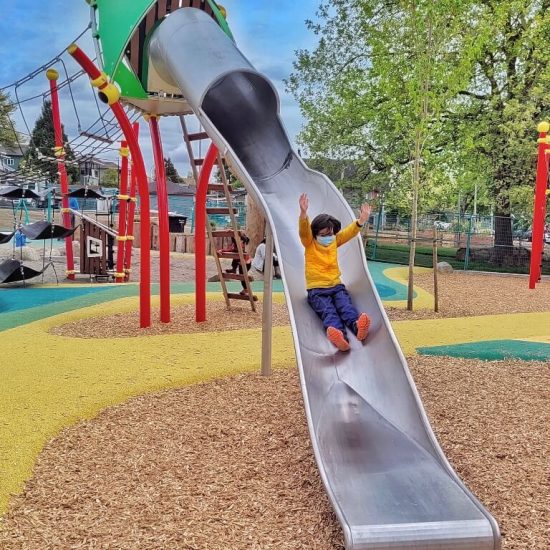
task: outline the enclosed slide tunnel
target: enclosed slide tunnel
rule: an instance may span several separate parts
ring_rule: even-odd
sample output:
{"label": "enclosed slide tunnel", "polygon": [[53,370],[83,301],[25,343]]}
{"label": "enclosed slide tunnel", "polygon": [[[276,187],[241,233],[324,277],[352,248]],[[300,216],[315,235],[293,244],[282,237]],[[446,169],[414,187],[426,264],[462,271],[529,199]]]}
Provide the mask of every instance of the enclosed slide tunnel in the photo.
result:
{"label": "enclosed slide tunnel", "polygon": [[168,84],[178,87],[218,147],[251,194],[263,208],[272,230],[281,266],[311,440],[319,471],[344,533],[346,548],[377,550],[410,548],[432,550],[495,550],[500,548],[500,535],[496,522],[456,475],[436,441],[406,363],[369,274],[360,237],[340,249],[339,258],[344,280],[358,308],[369,313],[373,321],[366,346],[351,338],[351,352],[339,353],[327,340],[318,319],[306,302],[303,249],[298,237],[298,196],[305,191],[310,196],[310,215],[326,212],[340,219],[344,225],[356,218],[340,193],[325,176],[308,168],[293,150],[280,119],[278,95],[270,82],[258,73],[213,20],[201,10],[190,8],[174,12],[154,30],[149,47],[150,63]]}

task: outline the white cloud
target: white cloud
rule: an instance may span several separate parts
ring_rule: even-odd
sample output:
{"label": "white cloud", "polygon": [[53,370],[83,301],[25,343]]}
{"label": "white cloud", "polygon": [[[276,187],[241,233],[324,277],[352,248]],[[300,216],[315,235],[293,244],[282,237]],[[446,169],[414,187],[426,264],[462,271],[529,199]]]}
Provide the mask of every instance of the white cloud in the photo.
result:
{"label": "white cloud", "polygon": [[[290,75],[295,49],[312,46],[314,38],[305,30],[304,19],[312,16],[318,0],[299,2],[284,0],[277,3],[248,0],[222,0],[229,13],[229,22],[240,48],[256,68],[272,80],[280,95],[282,116],[292,142],[303,124],[299,110],[293,98],[286,93],[283,79]],[[89,9],[85,3],[66,0],[51,0],[46,9],[34,0],[21,0],[12,6],[9,13],[0,23],[0,34],[3,38],[0,48],[0,55],[3,60],[0,70],[0,86],[10,83],[46,62],[65,48],[88,23]],[[70,140],[81,143],[85,140],[78,137],[79,129],[85,130],[96,121],[99,115],[87,77],[82,77],[73,83],[72,90],[78,116],[75,112],[68,88],[61,90],[60,97],[63,123]],[[165,156],[171,158],[181,175],[186,175],[190,169],[179,121],[176,117],[161,119],[161,129]],[[48,83],[43,73],[18,88],[18,94],[23,98],[43,93],[48,90]],[[43,97],[22,104],[24,114],[31,131],[40,113]],[[149,172],[152,168],[153,159],[147,124],[141,123],[140,142]],[[91,58],[95,55],[89,32],[80,44]],[[79,69],[69,55],[61,56],[70,75]],[[26,131],[21,114],[14,116],[19,130]],[[102,157],[117,160],[117,151],[104,151]],[[60,80],[65,79],[65,69],[59,61],[55,65],[60,74]],[[91,129],[99,134],[102,125],[98,124]],[[99,110],[106,112],[105,106],[101,105]],[[110,119],[111,115],[107,113],[104,118]]]}

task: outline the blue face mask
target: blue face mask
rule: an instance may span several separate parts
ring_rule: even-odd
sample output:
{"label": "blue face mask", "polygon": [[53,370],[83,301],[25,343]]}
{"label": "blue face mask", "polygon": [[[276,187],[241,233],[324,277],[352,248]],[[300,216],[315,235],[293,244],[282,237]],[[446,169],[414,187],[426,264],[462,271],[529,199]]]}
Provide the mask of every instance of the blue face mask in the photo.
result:
{"label": "blue face mask", "polygon": [[317,236],[317,239],[318,243],[325,247],[330,245],[335,240],[335,236],[333,235],[328,235],[326,236]]}

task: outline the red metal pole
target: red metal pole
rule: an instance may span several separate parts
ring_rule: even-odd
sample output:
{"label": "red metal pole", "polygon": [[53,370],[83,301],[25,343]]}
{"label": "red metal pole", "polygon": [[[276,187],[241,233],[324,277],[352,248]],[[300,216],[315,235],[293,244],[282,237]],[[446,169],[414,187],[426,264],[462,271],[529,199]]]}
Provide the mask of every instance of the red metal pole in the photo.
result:
{"label": "red metal pole", "polygon": [[[131,164],[130,175],[130,187],[128,213],[127,232],[127,236],[125,244],[125,251],[124,255],[125,263],[125,281],[128,282],[130,278],[132,258],[132,250],[134,238],[134,220],[136,204],[137,200],[136,197],[137,179],[132,160]],[[132,126],[133,131],[137,139],[139,135],[139,122],[135,122]]]}
{"label": "red metal pole", "polygon": [[[56,82],[59,76],[55,69],[48,69],[46,73],[50,86],[52,109],[52,115],[54,130],[55,149],[54,151],[55,155],[58,159],[57,163],[62,196],[62,215],[64,228],[71,228],[71,219],[69,210],[68,193],[68,181],[65,164],[65,156],[59,104],[58,91]],[[66,256],[66,262],[67,266],[66,273],[68,279],[73,280],[75,279],[74,261],[72,243],[72,236],[65,238]]]}
{"label": "red metal pole", "polygon": [[195,205],[195,271],[196,275],[195,279],[196,285],[196,322],[202,322],[206,321],[206,198],[211,172],[218,155],[218,149],[213,142],[209,148],[200,171],[197,187]]}
{"label": "red metal pole", "polygon": [[115,280],[118,283],[124,282],[125,278],[124,265],[124,255],[127,229],[126,224],[127,203],[129,198],[128,191],[128,158],[129,150],[127,146],[127,142],[123,140],[119,151],[121,158],[121,172],[119,193],[118,198],[119,202],[118,217],[117,257]]}
{"label": "red metal pole", "polygon": [[91,78],[92,86],[99,88],[98,94],[101,100],[109,104],[116,118],[129,146],[137,176],[140,198],[140,323],[140,327],[145,328],[151,325],[151,306],[150,299],[151,293],[150,274],[151,270],[150,261],[150,206],[147,176],[144,162],[136,135],[132,132],[132,127],[122,106],[119,102],[119,91],[113,83],[109,82],[107,76],[99,71],[94,64],[75,43],[68,47],[68,51]]}
{"label": "red metal pole", "polygon": [[544,227],[545,223],[548,177],[548,158],[546,152],[549,147],[547,135],[550,126],[548,122],[541,122],[537,128],[539,133],[538,146],[538,155],[537,170],[535,190],[535,200],[532,229],[532,240],[530,269],[529,288],[534,289],[541,276],[542,265],[542,258],[544,243]]}
{"label": "red metal pole", "polygon": [[161,322],[170,323],[170,254],[169,231],[168,201],[162,144],[159,129],[157,116],[149,114],[146,118],[149,122],[155,166],[159,228],[159,260],[160,282],[160,318]]}

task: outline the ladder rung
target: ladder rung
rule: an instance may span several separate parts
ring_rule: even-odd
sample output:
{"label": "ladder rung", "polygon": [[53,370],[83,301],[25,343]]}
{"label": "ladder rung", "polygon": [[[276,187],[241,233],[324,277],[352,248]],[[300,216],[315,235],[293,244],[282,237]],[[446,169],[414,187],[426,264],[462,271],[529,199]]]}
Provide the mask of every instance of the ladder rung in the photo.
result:
{"label": "ladder rung", "polygon": [[204,160],[205,159],[200,158],[198,159],[193,159],[193,162],[195,166],[199,166],[203,164]]}
{"label": "ladder rung", "polygon": [[[222,277],[226,280],[235,280],[244,281],[245,279],[244,275],[240,274],[228,273],[222,273]],[[249,281],[252,280],[250,276],[249,277]]]}
{"label": "ladder rung", "polygon": [[218,257],[224,259],[240,259],[240,257],[238,253],[236,252],[220,252],[222,251],[218,252]]}
{"label": "ladder rung", "polygon": [[[230,213],[230,209],[226,207],[209,207],[211,208],[206,208],[206,213],[209,214],[229,215]],[[233,208],[235,209],[232,209],[234,214],[238,214],[238,209]]]}
{"label": "ladder rung", "polygon": [[[244,300],[249,301],[250,299],[248,295],[249,294],[244,295],[236,293],[228,293],[227,295],[229,299]],[[257,296],[253,295],[253,301],[257,301],[258,300]]]}
{"label": "ladder rung", "polygon": [[[222,184],[209,184],[208,186],[208,190],[211,191],[225,192],[225,186]],[[227,188],[229,192],[233,192],[233,189],[230,184],[229,186],[228,184]]]}
{"label": "ladder rung", "polygon": [[[230,229],[225,229],[227,230],[213,230],[212,232],[212,236],[217,237],[235,237],[235,231],[234,231]],[[241,235],[241,231],[236,232],[240,235]]]}
{"label": "ladder rung", "polygon": [[188,134],[188,138],[191,142],[192,141],[208,139],[210,138],[206,132],[198,132],[196,133],[192,133]]}

